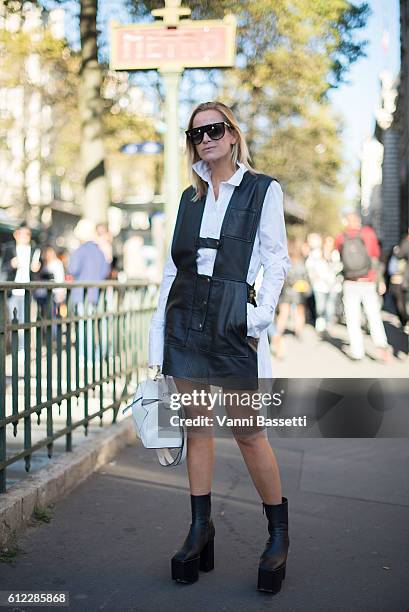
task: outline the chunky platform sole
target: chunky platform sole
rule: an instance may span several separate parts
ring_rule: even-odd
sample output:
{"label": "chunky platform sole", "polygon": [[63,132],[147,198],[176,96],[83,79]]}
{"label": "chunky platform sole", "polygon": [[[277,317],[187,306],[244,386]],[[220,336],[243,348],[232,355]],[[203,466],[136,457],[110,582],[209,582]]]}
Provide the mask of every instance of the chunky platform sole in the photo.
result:
{"label": "chunky platform sole", "polygon": [[258,575],[258,581],[257,590],[267,592],[274,594],[278,593],[281,589],[282,582],[285,578],[286,570],[286,564],[283,564],[282,566],[273,571],[265,570],[259,568]]}
{"label": "chunky platform sole", "polygon": [[199,556],[185,561],[181,561],[174,558],[171,559],[172,575],[172,579],[178,582],[187,583],[193,583],[197,581],[199,577],[199,570],[206,572],[210,571],[214,569],[214,539],[211,539],[206,545],[201,552]]}

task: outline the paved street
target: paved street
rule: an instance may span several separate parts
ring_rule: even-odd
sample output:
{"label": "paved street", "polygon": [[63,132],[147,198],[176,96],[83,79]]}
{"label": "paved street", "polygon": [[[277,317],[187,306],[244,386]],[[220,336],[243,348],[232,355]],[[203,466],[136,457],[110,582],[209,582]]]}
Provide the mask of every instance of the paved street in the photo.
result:
{"label": "paved street", "polygon": [[[77,612],[409,612],[409,0],[323,1],[280,0],[121,2],[0,0],[0,194],[0,611],[25,612],[59,607]],[[141,381],[154,375],[152,363],[184,379],[200,371],[193,387],[161,377],[157,430],[141,438],[175,440],[175,428],[215,427],[217,457],[212,488],[212,516],[215,526],[215,568],[190,585],[171,580],[171,559],[182,546],[192,521],[187,464],[165,468],[136,436],[133,418]],[[290,547],[282,589],[276,596],[257,591],[258,565],[269,536],[265,510],[240,452],[241,448],[263,498],[279,484],[271,450],[235,442],[230,426],[238,436],[266,428],[279,465],[283,497],[288,498]],[[155,401],[147,384],[141,402],[149,411]],[[257,367],[271,377],[254,383]],[[201,458],[194,471],[205,474],[206,462]],[[195,456],[193,440],[188,437],[189,460]],[[266,330],[255,339],[267,312]],[[34,595],[30,606],[22,595]]]}
{"label": "paved street", "polygon": [[375,348],[369,336],[365,335],[364,339],[366,354],[364,359],[358,362],[352,361],[345,353],[348,349],[348,337],[346,327],[342,325],[334,325],[330,334],[320,338],[311,325],[306,325],[303,336],[303,340],[297,340],[291,332],[284,335],[285,357],[281,360],[273,359],[273,374],[279,378],[334,378],[338,377],[345,378],[388,378],[409,377],[409,359],[408,355],[409,337],[401,329],[395,316],[383,311],[384,326],[391,349],[394,353],[394,358],[390,364],[385,364],[376,360],[376,353]]}
{"label": "paved street", "polygon": [[216,528],[216,565],[214,573],[202,574],[195,585],[177,585],[170,580],[170,558],[183,540],[189,523],[189,502],[185,466],[168,470],[159,466],[153,453],[138,446],[127,447],[114,461],[93,475],[70,495],[54,506],[52,523],[31,527],[20,543],[23,550],[11,565],[0,564],[1,589],[65,590],[70,592],[72,610],[80,612],[97,610],[158,612],[168,608],[200,612],[214,609],[232,612],[271,609],[296,612],[334,611],[363,612],[406,612],[409,607],[409,566],[408,539],[409,485],[407,474],[409,451],[407,440],[368,439],[354,440],[276,440],[274,444],[281,467],[285,495],[289,498],[291,544],[285,583],[281,593],[273,598],[255,591],[258,558],[266,539],[266,521],[236,446],[232,439],[217,440],[218,453],[213,494],[213,512]]}
{"label": "paved street", "polygon": [[[284,494],[289,498],[291,546],[283,592],[273,598],[256,591],[257,562],[267,536],[266,521],[236,445],[231,438],[218,438],[213,497],[213,512],[216,528],[216,568],[193,585],[175,585],[170,578],[170,558],[183,540],[189,524],[189,496],[185,466],[169,469],[160,468],[154,453],[136,445],[128,447],[111,463],[93,475],[66,498],[54,505],[51,523],[33,525],[20,540],[21,551],[11,564],[0,564],[1,589],[70,591],[72,610],[146,611],[155,612],[169,607],[200,612],[212,608],[234,612],[275,608],[281,612],[347,611],[352,612],[406,612],[409,608],[409,520],[409,482],[407,476],[409,446],[406,439],[271,439],[281,467]],[[406,376],[409,361],[405,355],[386,366],[367,358],[360,364],[353,363],[332,343],[318,339],[308,326],[302,343],[286,335],[287,357],[274,365],[277,376]],[[341,339],[346,330],[339,325],[336,332]]]}

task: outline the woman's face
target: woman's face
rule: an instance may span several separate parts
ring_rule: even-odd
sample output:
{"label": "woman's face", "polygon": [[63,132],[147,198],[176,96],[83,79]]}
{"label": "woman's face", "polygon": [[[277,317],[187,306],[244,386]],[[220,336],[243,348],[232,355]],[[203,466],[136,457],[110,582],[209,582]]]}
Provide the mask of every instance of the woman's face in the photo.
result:
{"label": "woman's face", "polygon": [[[230,158],[231,150],[231,146],[237,141],[237,137],[226,127],[224,137],[218,140],[213,140],[205,132],[202,142],[198,145],[196,145],[196,150],[201,159],[208,162],[216,162],[226,157]],[[216,110],[206,110],[196,114],[194,118],[192,127],[195,128],[223,121],[225,120],[222,114]]]}

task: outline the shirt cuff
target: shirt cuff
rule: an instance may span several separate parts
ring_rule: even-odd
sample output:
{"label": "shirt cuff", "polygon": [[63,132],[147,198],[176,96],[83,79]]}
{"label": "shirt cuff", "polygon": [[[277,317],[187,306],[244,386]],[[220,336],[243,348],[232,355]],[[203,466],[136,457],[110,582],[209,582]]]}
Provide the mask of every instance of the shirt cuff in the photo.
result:
{"label": "shirt cuff", "polygon": [[262,332],[269,327],[273,320],[275,308],[271,304],[266,304],[255,307],[252,303],[247,303],[247,335],[255,338],[259,338]]}
{"label": "shirt cuff", "polygon": [[159,365],[162,367],[163,363],[164,341],[164,325],[158,326],[151,325],[149,333],[149,353],[148,366],[151,367],[155,365]]}

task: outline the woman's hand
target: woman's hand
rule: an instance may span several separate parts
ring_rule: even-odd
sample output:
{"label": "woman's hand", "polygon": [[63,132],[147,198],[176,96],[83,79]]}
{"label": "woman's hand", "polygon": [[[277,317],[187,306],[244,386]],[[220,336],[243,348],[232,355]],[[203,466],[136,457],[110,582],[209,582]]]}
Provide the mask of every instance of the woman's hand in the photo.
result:
{"label": "woman's hand", "polygon": [[274,308],[271,306],[266,304],[255,307],[253,304],[247,303],[247,335],[255,339],[259,339],[261,333],[269,327],[274,318]]}

